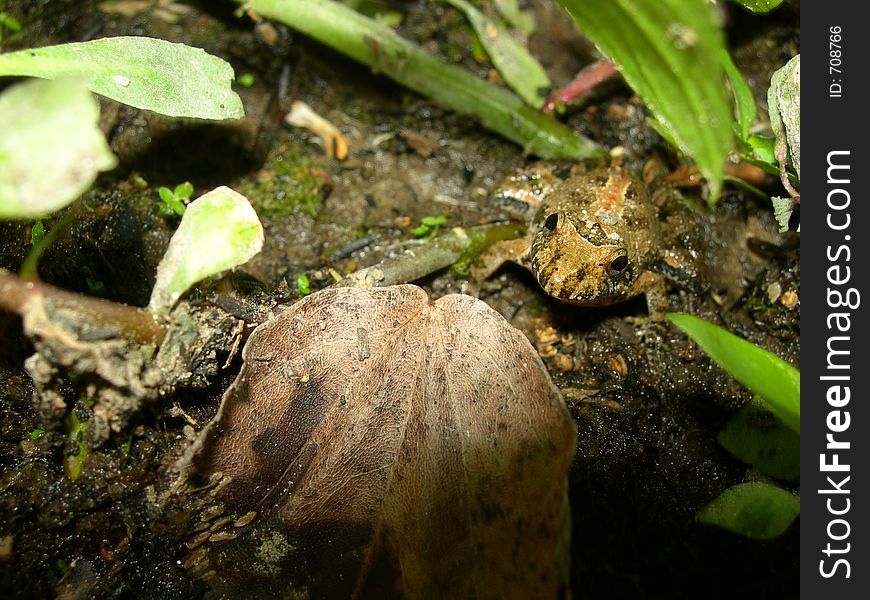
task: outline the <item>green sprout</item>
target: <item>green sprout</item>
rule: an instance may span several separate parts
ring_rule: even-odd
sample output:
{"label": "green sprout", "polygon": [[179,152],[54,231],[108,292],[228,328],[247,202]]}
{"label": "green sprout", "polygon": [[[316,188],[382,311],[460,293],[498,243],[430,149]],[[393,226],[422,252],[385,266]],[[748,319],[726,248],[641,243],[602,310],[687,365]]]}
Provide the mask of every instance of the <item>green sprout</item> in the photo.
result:
{"label": "green sprout", "polygon": [[238,76],[236,80],[237,84],[241,86],[246,88],[250,88],[255,82],[255,78],[253,74],[249,73],[245,73]]}
{"label": "green sprout", "polygon": [[303,296],[307,295],[311,293],[310,282],[308,277],[304,274],[299,274],[296,279],[297,291]]}
{"label": "green sprout", "polygon": [[160,208],[161,213],[168,217],[175,215],[179,217],[183,215],[193,193],[193,185],[189,182],[185,182],[175,186],[174,190],[171,190],[167,187],[161,186],[158,191],[159,197],[161,201]]}
{"label": "green sprout", "polygon": [[67,456],[65,463],[65,471],[68,477],[74,481],[80,476],[83,465],[90,451],[87,441],[87,421],[81,421],[74,408],[67,416],[66,423],[70,438],[75,444],[77,448],[76,454]]}
{"label": "green sprout", "polygon": [[16,33],[21,30],[22,27],[20,22],[10,15],[5,11],[0,11],[0,45],[2,45],[4,32],[8,31],[11,33]]}
{"label": "green sprout", "polygon": [[36,219],[31,227],[31,242],[34,247],[43,239],[45,232],[43,221],[40,219]]}
{"label": "green sprout", "polygon": [[36,428],[31,431],[30,436],[31,441],[35,441],[41,437],[45,432],[45,430],[41,428]]}
{"label": "green sprout", "polygon": [[89,291],[92,295],[99,295],[105,291],[105,285],[102,281],[94,279],[90,277],[86,277],[85,280],[88,287]]}
{"label": "green sprout", "polygon": [[414,236],[419,238],[426,237],[434,237],[438,232],[441,226],[446,223],[446,218],[443,214],[436,217],[430,216],[423,217],[419,226],[411,230],[411,232]]}
{"label": "green sprout", "polygon": [[133,438],[133,433],[131,432],[128,437],[126,441],[121,445],[121,449],[124,454],[129,455],[131,451]]}

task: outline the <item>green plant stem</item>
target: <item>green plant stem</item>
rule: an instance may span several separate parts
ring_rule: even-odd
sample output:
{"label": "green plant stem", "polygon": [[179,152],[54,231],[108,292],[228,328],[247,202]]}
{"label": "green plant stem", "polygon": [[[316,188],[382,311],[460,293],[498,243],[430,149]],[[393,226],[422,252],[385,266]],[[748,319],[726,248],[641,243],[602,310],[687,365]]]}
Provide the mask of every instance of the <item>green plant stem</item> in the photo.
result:
{"label": "green plant stem", "polygon": [[522,146],[526,152],[544,158],[571,158],[580,159],[605,154],[601,147],[549,116],[539,113],[509,91],[491,84],[462,69],[439,60],[415,44],[402,38],[392,30],[333,0],[251,0],[245,5],[258,14],[284,23],[389,77],[401,84],[457,112],[476,116],[485,127]]}
{"label": "green plant stem", "polygon": [[76,203],[49,231],[43,238],[33,246],[25,258],[19,272],[20,277],[24,279],[35,280],[39,280],[38,267],[38,263],[44,251],[54,244],[58,237],[68,231],[78,212]]}
{"label": "green plant stem", "polygon": [[41,282],[24,280],[4,270],[0,270],[0,308],[23,316],[28,311],[33,309],[38,302],[51,303],[54,307],[75,311],[82,319],[86,319],[98,325],[117,327],[123,336],[136,342],[159,345],[165,333],[164,327],[158,317],[149,311],[142,309],[70,292]]}
{"label": "green plant stem", "polygon": [[499,240],[516,238],[519,234],[517,223],[484,225],[468,228],[456,228],[430,241],[415,247],[396,257],[387,259],[376,265],[359,270],[342,279],[338,286],[361,287],[381,287],[414,281],[453,264],[461,259],[470,261],[470,254],[479,253],[489,245]]}

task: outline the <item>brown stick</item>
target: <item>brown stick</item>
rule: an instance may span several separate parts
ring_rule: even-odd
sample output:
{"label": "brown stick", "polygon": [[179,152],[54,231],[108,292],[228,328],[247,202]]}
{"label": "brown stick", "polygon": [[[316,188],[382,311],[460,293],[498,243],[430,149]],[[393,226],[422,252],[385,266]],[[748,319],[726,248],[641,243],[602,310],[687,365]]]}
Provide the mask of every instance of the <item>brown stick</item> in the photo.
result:
{"label": "brown stick", "polygon": [[75,311],[96,324],[119,327],[124,337],[142,343],[159,344],[163,338],[165,330],[158,317],[147,310],[67,291],[39,281],[24,280],[4,270],[0,270],[0,308],[23,316],[28,309],[30,303],[40,297],[50,301],[53,305]]}

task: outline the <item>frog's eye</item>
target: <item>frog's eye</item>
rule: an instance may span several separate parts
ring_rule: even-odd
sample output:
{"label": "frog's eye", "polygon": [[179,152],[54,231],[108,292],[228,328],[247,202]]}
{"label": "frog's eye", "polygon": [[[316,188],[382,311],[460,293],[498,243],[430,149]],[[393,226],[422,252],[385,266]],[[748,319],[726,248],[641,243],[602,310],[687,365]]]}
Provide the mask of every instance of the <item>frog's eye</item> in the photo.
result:
{"label": "frog's eye", "polygon": [[554,213],[547,216],[543,224],[546,229],[550,231],[554,231],[557,227],[559,219],[558,213]]}
{"label": "frog's eye", "polygon": [[627,267],[629,262],[627,256],[623,254],[619,254],[610,260],[608,267],[608,269],[612,274],[616,274],[620,273]]}

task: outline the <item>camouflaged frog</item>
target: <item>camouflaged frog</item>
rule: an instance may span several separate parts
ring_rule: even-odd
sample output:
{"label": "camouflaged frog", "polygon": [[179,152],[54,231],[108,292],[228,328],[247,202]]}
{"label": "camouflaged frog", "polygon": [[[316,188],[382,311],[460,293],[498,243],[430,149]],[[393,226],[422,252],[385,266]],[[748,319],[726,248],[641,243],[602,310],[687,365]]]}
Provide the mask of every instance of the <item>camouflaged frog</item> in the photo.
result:
{"label": "camouflaged frog", "polygon": [[654,163],[645,171],[644,182],[633,176],[624,168],[615,166],[583,170],[582,166],[573,167],[565,179],[558,178],[554,164],[540,163],[513,173],[490,195],[490,202],[528,224],[526,238],[498,242],[483,256],[474,276],[479,279],[487,277],[506,261],[513,261],[529,269],[547,294],[562,301],[583,306],[602,306],[624,301],[640,294],[646,294],[650,317],[661,320],[667,308],[665,276],[692,287],[696,273],[693,264],[699,253],[692,234],[699,226],[678,194],[666,187],[651,195],[647,186],[656,176]]}

